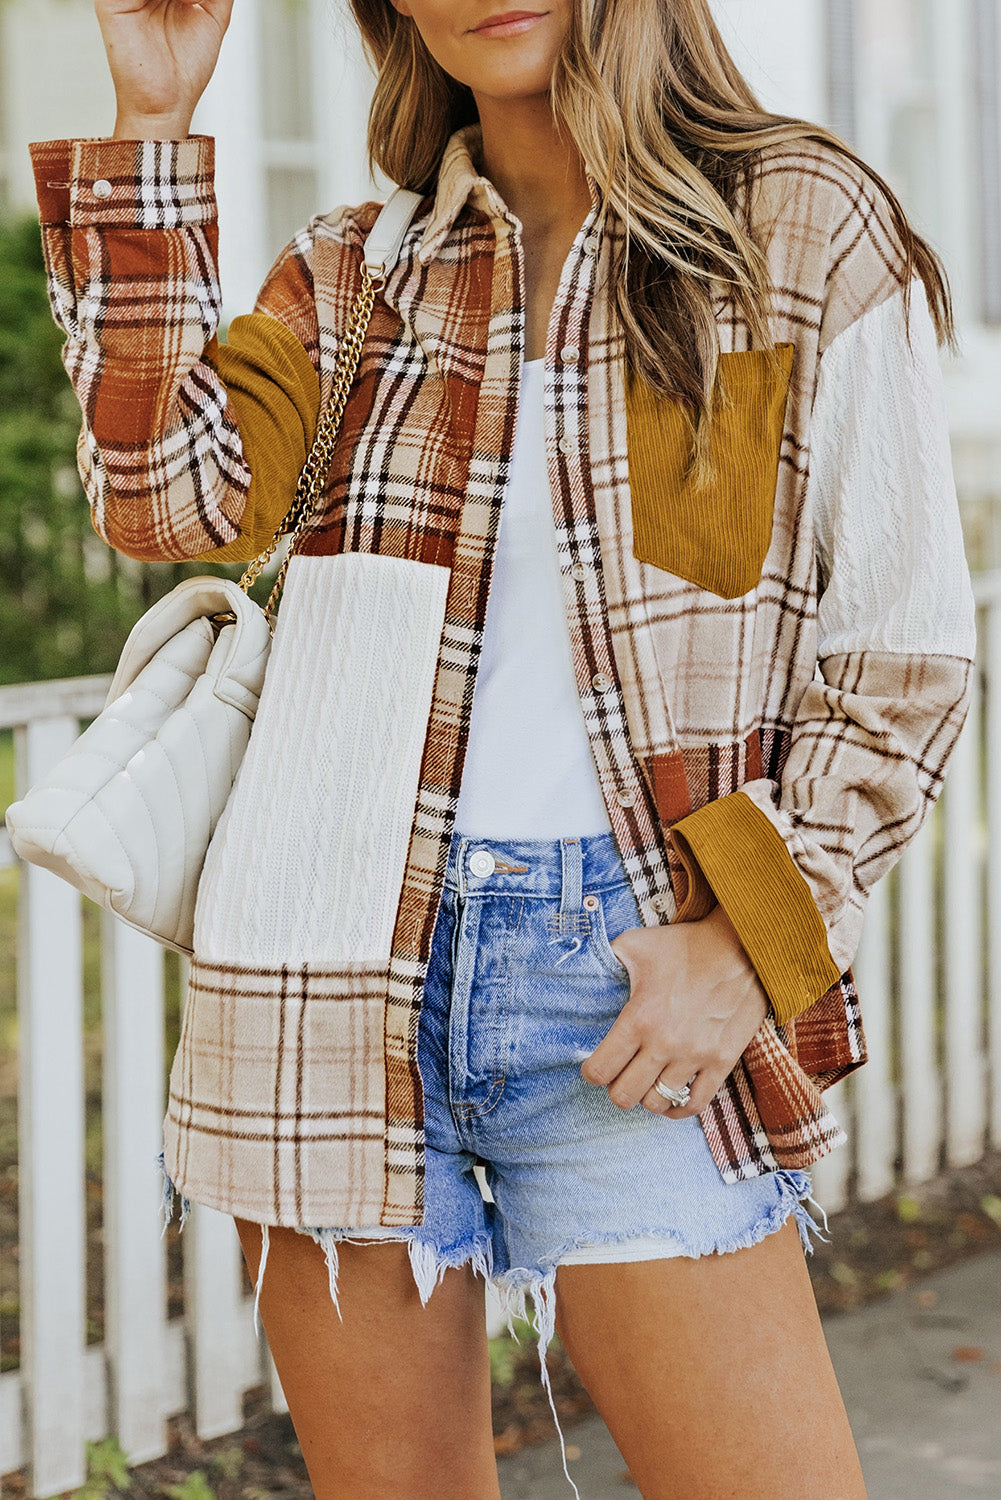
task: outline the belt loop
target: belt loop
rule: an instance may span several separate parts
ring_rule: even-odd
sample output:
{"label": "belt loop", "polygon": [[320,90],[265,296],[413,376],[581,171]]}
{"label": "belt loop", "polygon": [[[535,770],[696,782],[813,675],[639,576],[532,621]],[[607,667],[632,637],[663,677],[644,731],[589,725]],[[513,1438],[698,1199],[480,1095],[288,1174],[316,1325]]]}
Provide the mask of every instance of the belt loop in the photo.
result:
{"label": "belt loop", "polygon": [[466,854],[470,841],[466,838],[461,838],[456,853],[456,867],[458,891],[461,900],[465,901],[467,896],[466,875]]}
{"label": "belt loop", "polygon": [[580,841],[575,838],[561,839],[561,870],[562,876],[560,917],[562,922],[571,914],[575,915],[580,912],[582,899],[582,857]]}

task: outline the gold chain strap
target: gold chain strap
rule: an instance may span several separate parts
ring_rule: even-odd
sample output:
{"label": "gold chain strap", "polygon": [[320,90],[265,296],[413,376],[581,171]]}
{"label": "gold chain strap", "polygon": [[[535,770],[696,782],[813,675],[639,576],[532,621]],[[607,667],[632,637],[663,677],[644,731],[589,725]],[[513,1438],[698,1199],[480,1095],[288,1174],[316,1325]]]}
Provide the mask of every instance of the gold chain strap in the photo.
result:
{"label": "gold chain strap", "polygon": [[345,407],[361,354],[377,291],[385,284],[385,277],[373,281],[363,260],[360,268],[362,284],[353,305],[347,329],[339,345],[333,375],[331,396],[318,422],[315,438],[300,475],[293,504],[266,550],[250,563],[239,582],[239,587],[247,593],[259,577],[276,550],[283,533],[292,532],[289,545],[264,611],[270,626],[275,602],[282,589],[290,559],[306,526],[320,507]]}

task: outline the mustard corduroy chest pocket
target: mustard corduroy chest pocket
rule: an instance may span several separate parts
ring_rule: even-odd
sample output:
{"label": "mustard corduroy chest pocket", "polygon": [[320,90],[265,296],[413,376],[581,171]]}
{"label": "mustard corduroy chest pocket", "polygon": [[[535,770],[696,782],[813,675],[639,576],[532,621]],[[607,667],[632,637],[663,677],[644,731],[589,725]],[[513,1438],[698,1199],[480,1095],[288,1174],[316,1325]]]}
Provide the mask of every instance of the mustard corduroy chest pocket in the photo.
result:
{"label": "mustard corduroy chest pocket", "polygon": [[629,373],[627,384],[628,455],[634,556],[727,599],[740,597],[757,585],[771,539],[778,467],[794,350],[792,342],[775,345],[780,370],[774,371],[764,350],[725,352],[720,354],[717,381],[723,399],[718,403],[710,436],[714,479],[700,494],[684,475],[691,438],[681,403],[656,393],[646,381]]}

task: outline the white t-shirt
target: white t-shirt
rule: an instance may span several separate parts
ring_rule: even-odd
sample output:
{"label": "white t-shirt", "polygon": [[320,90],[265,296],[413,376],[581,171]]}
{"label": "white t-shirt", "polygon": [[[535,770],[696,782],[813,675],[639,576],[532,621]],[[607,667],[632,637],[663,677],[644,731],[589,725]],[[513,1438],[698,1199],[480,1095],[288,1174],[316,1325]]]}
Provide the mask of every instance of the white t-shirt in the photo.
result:
{"label": "white t-shirt", "polygon": [[504,499],[455,827],[459,833],[482,838],[563,838],[609,831],[610,825],[585,727],[572,661],[545,451],[543,417],[543,359],[524,361],[509,483]]}

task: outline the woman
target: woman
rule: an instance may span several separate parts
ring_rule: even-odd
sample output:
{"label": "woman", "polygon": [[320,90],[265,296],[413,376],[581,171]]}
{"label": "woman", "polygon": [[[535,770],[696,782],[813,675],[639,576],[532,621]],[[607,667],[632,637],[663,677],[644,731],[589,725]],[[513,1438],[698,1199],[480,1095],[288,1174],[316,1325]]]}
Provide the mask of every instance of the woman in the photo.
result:
{"label": "woman", "polygon": [[[379,74],[369,133],[378,165],[422,198],[374,310],[319,516],[292,560],[255,732],[201,879],[191,980],[165,1124],[165,1189],[233,1213],[317,1496],[496,1497],[480,1273],[491,1273],[514,1307],[533,1294],[543,1353],[554,1322],[645,1497],[862,1497],[865,1487],[807,1275],[809,1164],[845,1139],[821,1092],[866,1059],[850,966],[868,890],[899,856],[935,799],[967,705],[975,640],[936,352],[952,323],[944,274],[884,183],[825,130],[762,111],[725,50],[704,0],[538,0],[515,12],[495,0],[352,0]],[[359,282],[359,261],[376,203],[313,220],[277,262],[256,308],[219,344],[210,143],[188,133],[230,15],[230,0],[96,0],[119,100],[115,138],[34,147],[54,308],[86,419],[79,454],[98,533],[132,557],[253,558],[284,517]]]}

